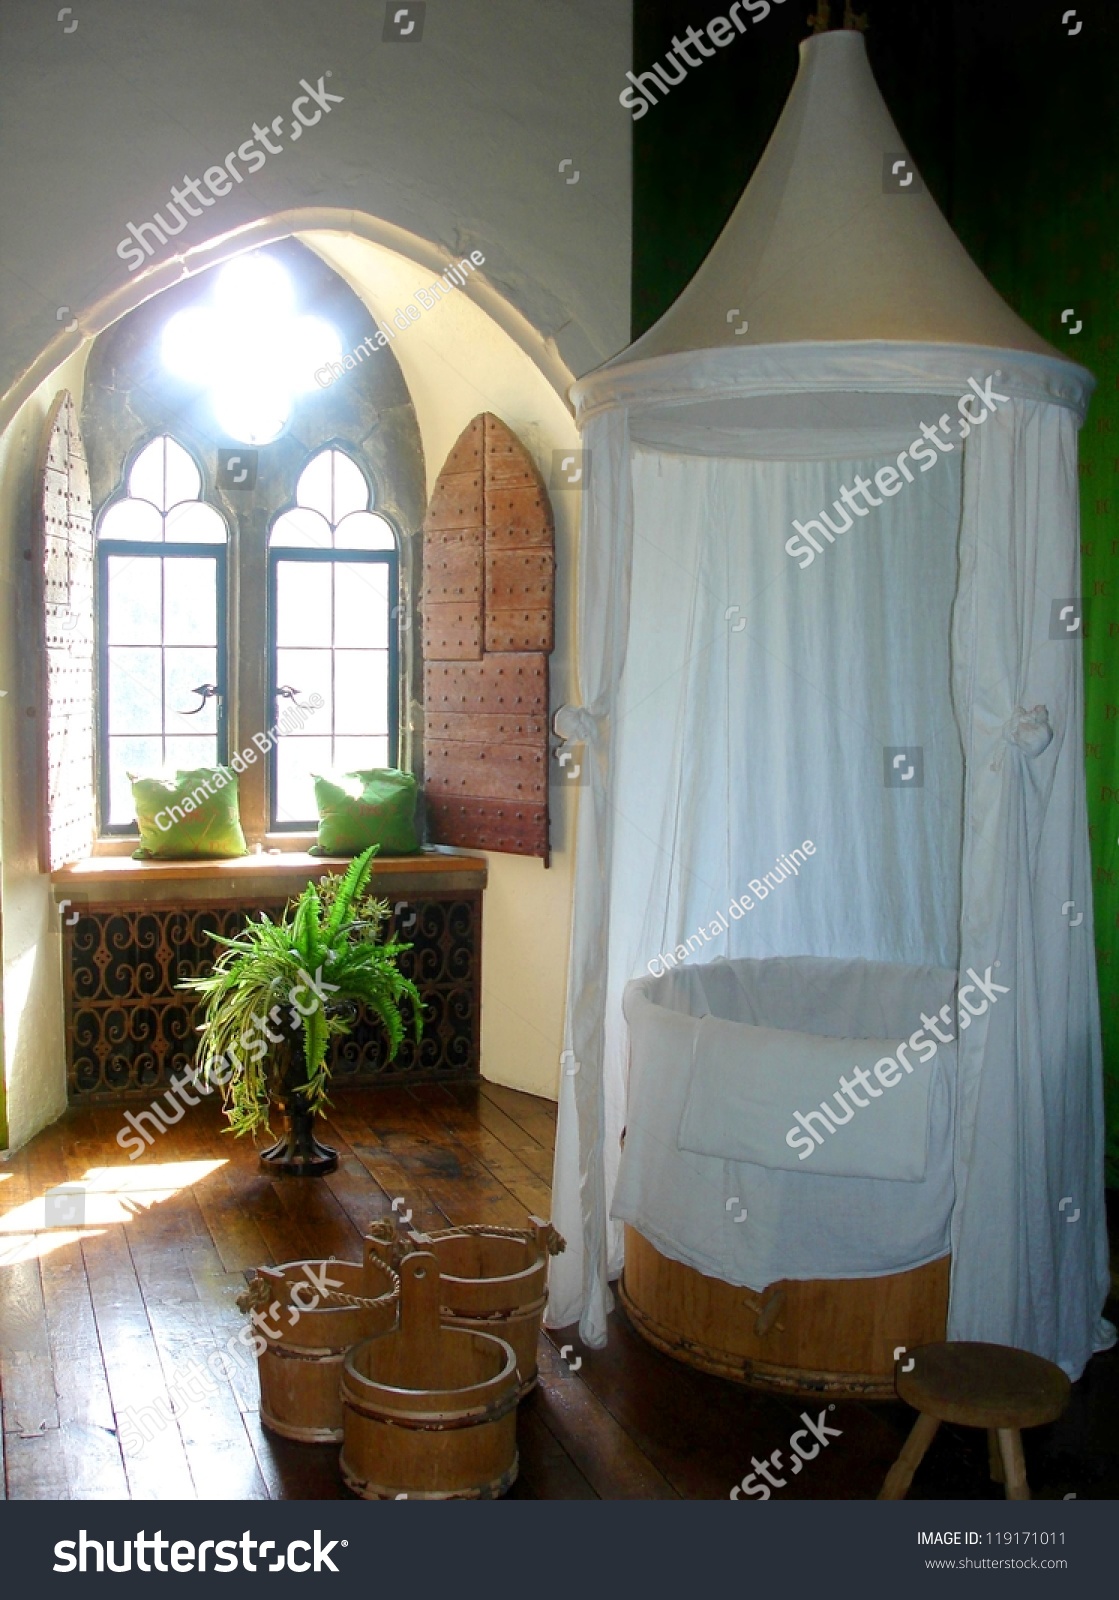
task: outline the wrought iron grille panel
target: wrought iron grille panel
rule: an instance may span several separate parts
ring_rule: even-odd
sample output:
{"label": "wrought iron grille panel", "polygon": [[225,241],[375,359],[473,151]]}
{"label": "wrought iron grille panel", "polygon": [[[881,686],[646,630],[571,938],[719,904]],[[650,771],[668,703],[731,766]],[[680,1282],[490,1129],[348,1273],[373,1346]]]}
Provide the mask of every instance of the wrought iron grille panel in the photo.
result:
{"label": "wrought iron grille panel", "polygon": [[[210,970],[216,949],[207,932],[235,936],[247,917],[262,911],[276,917],[284,901],[246,906],[162,906],[82,908],[77,923],[66,927],[68,1094],[72,1103],[149,1098],[193,1062],[199,1002],[175,987],[181,980]],[[481,892],[461,891],[452,896],[426,895],[402,904],[386,928],[414,946],[401,960],[401,970],[417,983],[425,1003],[424,1035],[418,1046],[409,1034],[394,1061],[386,1062],[386,1038],[380,1026],[362,1012],[352,1034],[332,1041],[332,1067],[339,1084],[472,1079],[479,1075]]]}

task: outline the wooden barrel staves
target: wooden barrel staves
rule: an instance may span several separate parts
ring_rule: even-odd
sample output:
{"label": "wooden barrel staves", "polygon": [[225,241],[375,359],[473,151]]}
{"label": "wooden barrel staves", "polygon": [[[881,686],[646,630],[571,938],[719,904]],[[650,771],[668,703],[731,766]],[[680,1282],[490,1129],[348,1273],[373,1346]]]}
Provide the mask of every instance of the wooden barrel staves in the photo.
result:
{"label": "wooden barrel staves", "polygon": [[274,1268],[261,1268],[238,1305],[253,1312],[254,1328],[266,1344],[258,1356],[261,1397],[260,1414],[263,1425],[285,1437],[302,1443],[340,1443],[343,1437],[343,1411],[340,1387],[345,1354],[356,1342],[393,1329],[397,1320],[399,1279],[367,1240],[364,1262],[314,1261],[288,1263]]}
{"label": "wooden barrel staves", "polygon": [[406,1255],[400,1266],[400,1329],[361,1342],[346,1357],[342,1382],[345,1429],[340,1465],[347,1486],[364,1499],[495,1499],[509,1488],[517,1476],[516,1417],[518,1382],[515,1354],[506,1342],[490,1334],[442,1325],[440,1314],[440,1281],[437,1257],[428,1250]]}
{"label": "wooden barrel staves", "polygon": [[625,1229],[625,1269],[618,1287],[622,1304],[640,1335],[679,1361],[752,1386],[792,1394],[824,1394],[829,1397],[888,1399],[894,1392],[897,1350],[945,1340],[950,1264],[948,1256],[895,1274],[860,1279],[782,1280],[758,1294],[705,1275],[662,1254],[634,1228]]}
{"label": "wooden barrel staves", "polygon": [[442,1316],[446,1325],[498,1335],[512,1347],[516,1356],[522,1398],[537,1382],[537,1347],[547,1296],[546,1282],[549,1256],[562,1252],[566,1243],[551,1224],[530,1216],[528,1230],[509,1230],[487,1225],[454,1228],[430,1234],[410,1234],[414,1248],[433,1251],[439,1263]]}

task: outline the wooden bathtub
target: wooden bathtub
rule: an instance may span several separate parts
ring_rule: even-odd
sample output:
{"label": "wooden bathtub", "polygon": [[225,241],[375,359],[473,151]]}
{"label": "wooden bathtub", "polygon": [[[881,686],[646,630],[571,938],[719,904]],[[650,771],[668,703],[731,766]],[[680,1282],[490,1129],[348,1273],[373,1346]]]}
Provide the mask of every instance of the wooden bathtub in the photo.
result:
{"label": "wooden bathtub", "polygon": [[758,1294],[706,1276],[661,1254],[637,1230],[627,1226],[625,1268],[618,1287],[622,1304],[642,1337],[669,1355],[699,1369],[762,1389],[797,1394],[824,1394],[836,1398],[894,1398],[895,1349],[944,1340],[946,1332],[950,1256],[899,1274],[855,1279],[783,1281]]}

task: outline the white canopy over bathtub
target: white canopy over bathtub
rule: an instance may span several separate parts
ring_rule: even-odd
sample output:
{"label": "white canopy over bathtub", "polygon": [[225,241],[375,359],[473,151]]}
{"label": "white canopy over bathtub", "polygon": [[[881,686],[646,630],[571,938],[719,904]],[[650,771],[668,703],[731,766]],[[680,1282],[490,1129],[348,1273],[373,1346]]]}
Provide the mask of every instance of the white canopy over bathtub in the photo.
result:
{"label": "white canopy over bathtub", "polygon": [[[1006,990],[959,1039],[952,1158],[950,1337],[998,1341],[1041,1352],[1075,1375],[1109,1336],[1099,1317],[1108,1286],[1102,1182],[1103,1111],[1083,762],[1076,439],[1093,381],[1024,326],[980,275],[923,189],[873,82],[860,34],[837,32],[807,40],[796,85],[756,175],[699,275],[657,327],[574,389],[589,460],[580,556],[580,705],[560,714],[564,737],[584,742],[589,781],[580,801],[566,1041],[553,1210],[569,1250],[553,1264],[549,1320],[601,1345],[622,1249],[621,1225],[611,1217],[626,1099],[625,985],[633,978],[719,957],[848,957],[992,974]],[[815,849],[795,875],[777,865],[807,840]],[[712,1205],[712,1255],[727,1215]],[[745,893],[753,908],[735,918],[728,908]]]}

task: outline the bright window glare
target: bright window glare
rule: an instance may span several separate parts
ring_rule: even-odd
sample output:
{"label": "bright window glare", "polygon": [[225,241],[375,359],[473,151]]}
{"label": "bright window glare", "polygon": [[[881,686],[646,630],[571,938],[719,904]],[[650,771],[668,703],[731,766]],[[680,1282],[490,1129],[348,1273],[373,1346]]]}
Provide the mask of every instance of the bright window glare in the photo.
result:
{"label": "bright window glare", "polygon": [[279,436],[288,420],[291,397],[277,388],[249,383],[214,386],[211,395],[211,406],[218,425],[228,436],[250,445],[263,445],[271,442]]}
{"label": "bright window glare", "polygon": [[217,276],[214,291],[214,304],[219,314],[232,318],[285,321],[294,315],[294,294],[288,273],[276,262],[265,256],[251,254],[236,258],[221,269]]}
{"label": "bright window glare", "polygon": [[320,387],[312,375],[328,362],[339,360],[343,353],[342,341],[335,329],[321,318],[307,316],[299,319],[292,328],[288,348],[288,380],[296,393],[317,392]]}
{"label": "bright window glare", "polygon": [[164,327],[161,350],[164,365],[174,376],[207,391],[215,420],[225,435],[245,444],[264,445],[279,437],[290,417],[296,394],[315,392],[314,371],[343,352],[337,331],[318,316],[296,316],[294,290],[288,274],[278,262],[256,253],[236,258],[216,275],[211,305],[188,308],[174,315]]}
{"label": "bright window glare", "polygon": [[201,386],[206,383],[219,354],[214,336],[216,332],[215,319],[211,313],[200,308],[189,308],[174,315],[165,326],[162,338],[162,356],[165,367],[175,376],[186,382]]}

